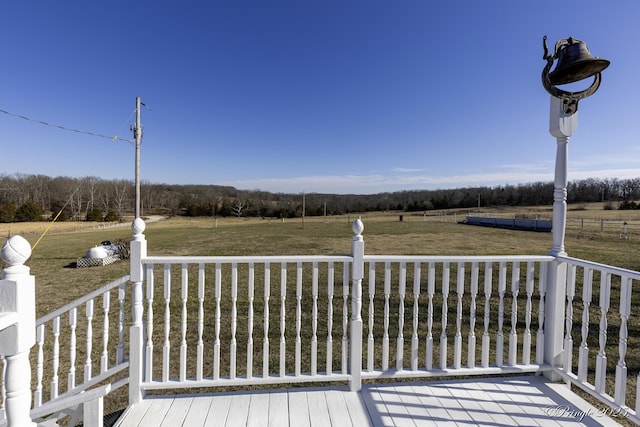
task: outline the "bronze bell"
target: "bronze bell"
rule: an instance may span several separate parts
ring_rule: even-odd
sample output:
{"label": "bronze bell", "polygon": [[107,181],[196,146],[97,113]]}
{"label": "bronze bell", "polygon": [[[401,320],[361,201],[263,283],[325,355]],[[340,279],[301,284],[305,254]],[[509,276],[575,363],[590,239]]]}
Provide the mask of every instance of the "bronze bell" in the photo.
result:
{"label": "bronze bell", "polygon": [[605,59],[597,58],[592,57],[585,43],[579,40],[569,38],[566,45],[561,48],[557,54],[558,60],[556,67],[549,75],[550,82],[555,86],[576,82],[595,75],[601,72],[609,66],[610,61]]}

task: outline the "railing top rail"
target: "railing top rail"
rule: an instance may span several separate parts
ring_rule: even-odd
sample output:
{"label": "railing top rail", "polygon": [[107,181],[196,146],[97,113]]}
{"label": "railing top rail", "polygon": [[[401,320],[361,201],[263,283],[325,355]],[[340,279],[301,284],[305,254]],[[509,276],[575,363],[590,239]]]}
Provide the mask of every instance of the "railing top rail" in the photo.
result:
{"label": "railing top rail", "polygon": [[546,262],[553,261],[555,257],[548,255],[501,255],[479,256],[451,256],[429,255],[364,255],[364,262],[387,262],[385,261],[396,262],[404,261],[411,262],[451,262],[455,263],[464,262],[489,262],[512,261],[519,261]]}
{"label": "railing top rail", "polygon": [[281,256],[276,256],[148,256],[142,259],[142,264],[196,264],[235,263],[253,263],[257,264],[266,263],[299,262],[311,262],[315,261],[322,262],[351,262],[353,257],[346,255],[317,256],[313,255],[299,255]]}
{"label": "railing top rail", "polygon": [[628,277],[635,280],[640,280],[640,272],[608,265],[584,260],[565,256],[558,256],[558,260],[566,262],[570,264],[576,265],[587,268],[600,270],[608,273],[621,276]]}
{"label": "railing top rail", "polygon": [[117,287],[126,282],[129,281],[130,276],[126,275],[115,280],[95,290],[76,300],[71,302],[60,308],[52,312],[47,314],[36,321],[36,326],[39,326],[53,319],[86,302],[99,296],[112,289]]}

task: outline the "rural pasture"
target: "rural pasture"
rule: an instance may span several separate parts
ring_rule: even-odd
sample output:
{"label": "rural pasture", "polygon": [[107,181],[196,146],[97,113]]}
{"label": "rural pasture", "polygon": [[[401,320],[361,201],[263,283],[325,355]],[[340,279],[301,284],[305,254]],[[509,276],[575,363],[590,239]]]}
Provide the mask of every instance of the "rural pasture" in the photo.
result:
{"label": "rural pasture", "polygon": [[[249,218],[194,218],[179,217],[148,223],[145,233],[149,255],[335,255],[348,254],[351,249],[351,224],[359,214],[330,217],[311,217],[281,220]],[[551,233],[517,231],[459,224],[467,213],[463,211],[440,211],[423,213],[369,213],[360,215],[364,224],[365,253],[383,255],[504,255],[547,254],[551,245]],[[42,316],[121,276],[128,274],[130,264],[124,260],[104,267],[74,268],[75,259],[84,255],[87,249],[105,240],[127,240],[131,238],[130,221],[120,225],[88,223],[56,223],[38,243],[28,264],[36,278],[37,316]],[[640,269],[640,219],[635,211],[605,210],[599,205],[570,207],[565,248],[570,256],[635,270]],[[551,207],[522,209],[483,209],[480,214],[509,217],[550,219]],[[0,231],[5,236],[21,233],[33,246],[48,223],[21,224],[3,224]],[[630,340],[627,361],[639,360],[640,346],[633,345],[636,340]],[[117,395],[116,401],[108,403],[105,413],[127,405],[125,397]],[[631,365],[629,379],[635,383],[636,367]],[[621,233],[626,222],[626,234]]]}
{"label": "rural pasture", "polygon": [[[286,219],[230,218],[197,218],[177,217],[147,224],[146,233],[149,255],[286,255],[345,254],[350,252],[351,222],[361,215],[364,224],[365,254],[456,255],[492,255],[547,254],[551,245],[551,233],[515,231],[457,224],[468,214],[485,216],[551,219],[551,206],[521,208],[503,207],[477,210],[430,211],[426,213],[382,212],[325,217],[313,217]],[[131,240],[130,218],[120,223],[63,222],[51,224],[46,222],[0,224],[0,234],[6,238],[19,233],[33,245],[40,239],[28,264],[36,278],[38,317],[116,278],[128,273],[128,262],[122,261],[103,267],[73,268],[76,258],[83,256],[86,250],[104,240]],[[635,270],[640,269],[640,215],[637,211],[605,210],[598,204],[569,206],[565,247],[570,256]],[[40,240],[41,234],[48,228],[47,234]]]}

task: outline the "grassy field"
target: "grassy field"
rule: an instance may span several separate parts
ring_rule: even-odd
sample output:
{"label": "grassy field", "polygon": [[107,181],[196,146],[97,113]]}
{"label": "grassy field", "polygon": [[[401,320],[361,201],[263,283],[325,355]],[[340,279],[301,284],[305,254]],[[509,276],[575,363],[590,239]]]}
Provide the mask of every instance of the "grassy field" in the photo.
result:
{"label": "grassy field", "polygon": [[[149,255],[283,255],[348,254],[351,249],[351,225],[357,214],[337,217],[311,217],[285,220],[265,219],[198,218],[175,218],[147,223],[146,234]],[[375,213],[362,215],[366,254],[485,255],[546,254],[551,246],[551,233],[524,232],[457,224],[468,213],[461,210],[412,214],[404,213]],[[38,243],[28,264],[36,277],[37,315],[41,316],[129,272],[129,262],[121,261],[104,267],[74,268],[75,259],[84,255],[87,249],[105,240],[131,240],[129,222],[115,227],[96,227],[95,223],[56,223]],[[569,255],[598,262],[636,270],[640,269],[640,260],[637,256],[640,249],[640,219],[632,212],[605,210],[600,205],[569,207],[566,249]],[[551,207],[536,208],[483,210],[481,214],[508,217],[550,219]],[[4,225],[0,230],[5,236],[16,234],[18,229],[33,246],[49,223]],[[640,348],[630,348],[626,359],[631,360],[640,355]],[[621,238],[624,221],[631,239]],[[122,400],[111,410],[123,405]]]}
{"label": "grassy field", "polygon": [[[284,220],[231,218],[177,218],[147,223],[146,234],[149,255],[246,255],[345,254],[350,253],[351,225],[357,214],[334,217],[310,217]],[[551,234],[516,231],[461,225],[466,213],[477,214],[473,211],[437,211],[424,214],[392,213],[374,213],[362,215],[366,254],[482,255],[487,254],[546,254],[551,247]],[[130,223],[104,225],[84,222],[51,224],[43,223],[0,224],[0,235],[22,234],[32,245],[38,242],[28,263],[37,280],[38,316],[46,313],[128,272],[128,263],[121,261],[105,267],[73,268],[76,258],[83,256],[86,250],[104,240],[131,240]],[[632,211],[602,210],[602,204],[569,206],[566,248],[569,255],[631,269],[640,269],[640,259],[636,256],[640,248],[640,214]],[[505,208],[483,209],[480,214],[509,217],[550,219],[551,207],[532,208]],[[630,239],[621,238],[625,221]],[[51,227],[45,236],[40,238],[47,227]]]}

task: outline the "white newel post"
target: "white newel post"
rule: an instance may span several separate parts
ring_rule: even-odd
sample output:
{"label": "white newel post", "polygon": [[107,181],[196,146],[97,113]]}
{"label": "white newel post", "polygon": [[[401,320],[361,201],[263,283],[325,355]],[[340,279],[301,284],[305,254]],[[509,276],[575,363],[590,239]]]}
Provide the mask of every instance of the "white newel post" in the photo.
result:
{"label": "white newel post", "polygon": [[133,236],[130,249],[130,279],[132,283],[132,323],[130,329],[130,346],[129,369],[130,380],[129,387],[129,404],[135,404],[141,402],[143,396],[141,388],[143,368],[143,291],[144,269],[141,260],[147,256],[147,243],[143,233],[146,227],[144,221],[140,218],[136,218],[132,225]]}
{"label": "white newel post", "polygon": [[0,314],[1,318],[0,335],[0,353],[5,356],[6,370],[4,382],[6,392],[4,405],[8,427],[18,427],[35,426],[30,417],[31,401],[31,371],[29,357],[30,348],[35,344],[35,277],[29,274],[29,268],[23,264],[31,255],[31,246],[22,236],[13,236],[5,242],[1,252],[2,258],[8,266],[3,270],[0,285]]}
{"label": "white newel post", "polygon": [[352,274],[352,308],[350,337],[351,341],[350,354],[350,366],[351,376],[350,387],[351,391],[360,391],[362,383],[361,379],[362,367],[362,343],[363,323],[361,315],[362,303],[362,285],[364,266],[364,242],[362,234],[364,227],[360,217],[352,224],[352,230],[354,234],[352,241],[352,255],[353,259]]}
{"label": "white newel post", "polygon": [[[564,112],[562,100],[551,95],[550,110],[550,124],[549,131],[557,140],[557,149],[555,170],[552,233],[552,247],[549,255],[556,256],[566,255],[564,244],[566,227],[567,195],[568,142],[576,129],[578,116],[577,112],[569,115]],[[547,276],[546,312],[544,350],[544,362],[553,366],[562,366],[562,357],[565,319],[566,281],[566,263],[555,260],[549,266]],[[550,373],[554,381],[560,379]]]}

